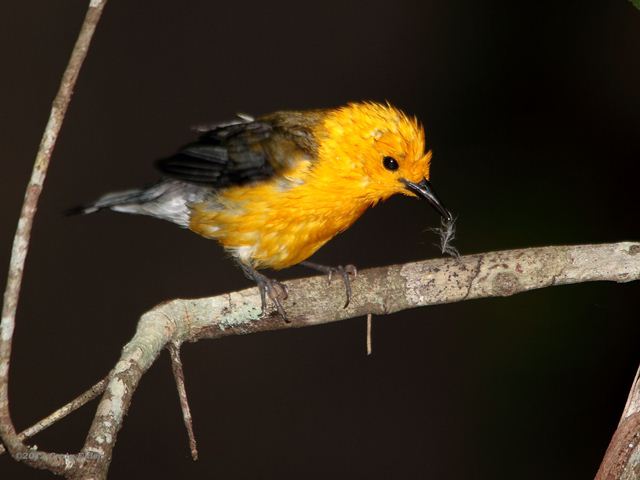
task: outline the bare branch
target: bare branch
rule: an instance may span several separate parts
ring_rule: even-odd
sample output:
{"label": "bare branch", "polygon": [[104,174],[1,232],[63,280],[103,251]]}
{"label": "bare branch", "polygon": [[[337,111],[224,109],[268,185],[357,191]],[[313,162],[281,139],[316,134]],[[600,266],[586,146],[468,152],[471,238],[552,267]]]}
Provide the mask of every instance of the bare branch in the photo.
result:
{"label": "bare branch", "polygon": [[[458,259],[438,259],[362,271],[354,285],[354,297],[349,309],[342,309],[340,285],[327,285],[324,276],[293,280],[286,283],[291,294],[285,305],[291,322],[285,324],[275,312],[261,318],[259,292],[254,288],[203,299],[175,300],[160,305],[141,316],[135,336],[124,348],[120,359],[108,377],[108,384],[82,451],[72,457],[76,467],[63,473],[72,478],[105,478],[110,464],[113,446],[139,380],[165,347],[170,350],[178,384],[181,370],[175,348],[183,342],[270,330],[308,326],[367,315],[389,313],[416,307],[485,297],[504,296],[549,286],[592,281],[628,282],[640,279],[640,243],[623,242],[615,244],[552,247],[506,251],[466,256]],[[626,410],[632,416],[637,415],[640,399],[637,380]],[[628,455],[627,465],[638,465],[638,458]],[[103,383],[98,383],[87,399],[103,389]],[[195,452],[195,440],[190,432],[190,445]],[[624,431],[639,433],[637,425]],[[189,432],[190,412],[184,420]],[[60,410],[72,411],[68,404]]]}
{"label": "bare branch", "polygon": [[521,292],[550,286],[593,281],[627,282],[640,279],[640,243],[625,242],[614,244],[550,247],[507,251],[466,256],[455,259],[438,259],[362,271],[353,285],[353,300],[348,309],[343,309],[340,284],[327,285],[325,277],[313,277],[285,282],[290,293],[286,305],[290,323],[284,323],[275,312],[261,318],[260,298],[258,290],[254,288],[203,299],[175,300],[160,305],[141,316],[134,338],[123,348],[121,357],[112,372],[81,454],[98,459],[91,471],[92,478],[105,478],[116,437],[141,377],[168,344],[271,330],[309,326],[372,314],[384,314],[421,306],[455,302],[483,297],[508,296]]}
{"label": "bare branch", "polygon": [[52,153],[68,107],[78,75],[87,53],[94,32],[107,0],[91,0],[82,27],[63,76],[56,96],[53,102],[49,118],[36,157],[31,177],[27,187],[12,249],[0,323],[0,438],[14,458],[20,457],[26,462],[39,468],[46,468],[58,473],[67,471],[75,460],[67,456],[41,452],[37,455],[26,455],[27,449],[22,440],[17,434],[10,415],[8,386],[10,359],[16,313],[33,221]]}
{"label": "bare branch", "polygon": [[[80,395],[65,405],[18,434],[19,439],[23,441],[34,436],[81,407],[98,396],[103,393],[107,383],[107,377],[105,377],[91,387]],[[3,445],[0,444],[0,456],[6,451]]]}
{"label": "bare branch", "polygon": [[198,458],[197,444],[193,430],[192,419],[186,391],[182,362],[180,356],[180,346],[172,341],[168,346],[172,367],[172,369],[178,392],[184,423],[187,431],[192,458],[195,462]]}

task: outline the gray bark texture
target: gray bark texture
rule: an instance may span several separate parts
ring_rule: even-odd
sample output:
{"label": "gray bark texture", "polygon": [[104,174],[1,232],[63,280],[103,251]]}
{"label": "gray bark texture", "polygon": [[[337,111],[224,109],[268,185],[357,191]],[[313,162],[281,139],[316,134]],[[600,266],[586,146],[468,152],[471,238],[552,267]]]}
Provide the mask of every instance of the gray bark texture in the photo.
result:
{"label": "gray bark texture", "polygon": [[[290,294],[284,305],[291,323],[285,323],[274,310],[261,318],[259,291],[255,288],[201,299],[178,299],[161,304],[146,313],[140,318],[135,336],[126,345],[118,362],[110,374],[105,393],[99,405],[82,454],[82,458],[94,458],[99,462],[110,460],[116,437],[139,381],[167,345],[178,346],[183,343],[262,331],[310,326],[372,314],[386,314],[416,307],[489,297],[507,296],[526,291],[551,286],[592,281],[628,282],[640,279],[640,243],[625,242],[612,244],[547,247],[486,253],[446,259],[438,259],[364,270],[353,283],[353,298],[349,308],[343,309],[343,284],[337,280],[328,285],[326,277],[318,276],[285,282]],[[615,465],[635,471],[639,468],[636,442],[613,446],[615,435],[604,463],[612,456]],[[638,392],[629,397],[638,410]],[[636,439],[639,431],[636,421],[634,433]]]}

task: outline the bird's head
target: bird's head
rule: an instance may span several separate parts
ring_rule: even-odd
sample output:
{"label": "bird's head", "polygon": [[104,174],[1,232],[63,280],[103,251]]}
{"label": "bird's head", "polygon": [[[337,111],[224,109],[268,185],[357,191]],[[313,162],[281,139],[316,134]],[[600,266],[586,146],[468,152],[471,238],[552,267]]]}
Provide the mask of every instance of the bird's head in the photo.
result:
{"label": "bird's head", "polygon": [[337,173],[353,187],[356,186],[360,197],[373,204],[386,199],[395,194],[401,194],[425,199],[447,220],[451,220],[451,215],[433,191],[429,179],[431,151],[425,151],[425,140],[423,128],[415,118],[411,118],[392,106],[369,102],[363,103],[352,103],[328,112],[323,122],[323,134],[319,153],[331,166],[332,170]]}

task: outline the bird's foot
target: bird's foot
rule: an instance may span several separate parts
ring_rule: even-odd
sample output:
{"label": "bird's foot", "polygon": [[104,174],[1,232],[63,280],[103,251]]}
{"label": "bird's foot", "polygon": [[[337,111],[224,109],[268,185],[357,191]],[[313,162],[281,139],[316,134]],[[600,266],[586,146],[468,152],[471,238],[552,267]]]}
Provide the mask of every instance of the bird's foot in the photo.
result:
{"label": "bird's foot", "polygon": [[347,308],[352,298],[352,294],[351,281],[357,277],[357,270],[354,265],[350,265],[333,267],[318,264],[311,262],[305,261],[300,263],[302,265],[320,272],[327,274],[329,284],[330,283],[334,274],[340,275],[345,286],[346,294],[346,301],[343,308]]}
{"label": "bird's foot", "polygon": [[283,308],[282,302],[288,298],[288,289],[284,284],[274,279],[269,278],[252,268],[242,265],[243,270],[248,277],[255,281],[259,289],[261,300],[262,316],[267,312],[267,297],[272,301],[278,313],[285,322],[289,323],[284,306]]}

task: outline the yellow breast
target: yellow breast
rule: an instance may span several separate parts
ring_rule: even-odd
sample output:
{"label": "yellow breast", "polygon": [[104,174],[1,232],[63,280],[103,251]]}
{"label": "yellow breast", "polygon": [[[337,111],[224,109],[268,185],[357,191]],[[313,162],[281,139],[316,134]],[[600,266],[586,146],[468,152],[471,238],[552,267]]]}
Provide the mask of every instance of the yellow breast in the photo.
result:
{"label": "yellow breast", "polygon": [[371,204],[353,197],[353,188],[342,187],[329,175],[324,175],[321,168],[312,169],[310,161],[301,161],[293,172],[255,185],[233,187],[223,190],[209,201],[193,205],[189,228],[202,236],[218,240],[223,246],[241,261],[257,268],[267,268],[281,269],[294,265],[308,258],[335,235],[348,228]]}

